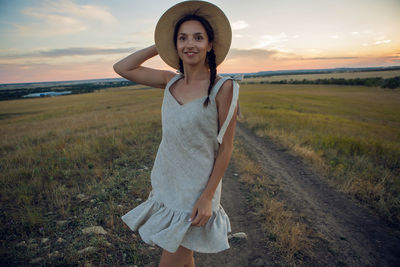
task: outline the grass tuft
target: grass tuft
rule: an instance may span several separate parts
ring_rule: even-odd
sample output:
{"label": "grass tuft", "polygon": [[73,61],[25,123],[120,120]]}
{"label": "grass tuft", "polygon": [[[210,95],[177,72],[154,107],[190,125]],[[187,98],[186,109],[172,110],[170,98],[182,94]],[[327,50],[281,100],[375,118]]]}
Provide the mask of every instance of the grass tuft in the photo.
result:
{"label": "grass tuft", "polygon": [[274,245],[284,261],[294,265],[302,264],[302,258],[298,255],[311,255],[310,250],[312,244],[308,238],[310,231],[307,226],[302,220],[301,215],[294,213],[287,208],[284,202],[280,198],[280,190],[278,185],[272,182],[273,181],[262,172],[262,167],[252,160],[250,152],[246,149],[244,144],[235,140],[235,147],[233,153],[232,159],[240,175],[240,181],[247,187],[249,194],[250,205],[257,216],[263,219],[262,228],[268,238],[268,241]]}

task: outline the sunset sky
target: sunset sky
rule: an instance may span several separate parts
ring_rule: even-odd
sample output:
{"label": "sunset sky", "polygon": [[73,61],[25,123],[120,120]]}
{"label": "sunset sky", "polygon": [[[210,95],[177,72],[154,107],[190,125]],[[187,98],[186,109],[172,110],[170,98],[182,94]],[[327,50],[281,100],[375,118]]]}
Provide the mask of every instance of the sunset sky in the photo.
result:
{"label": "sunset sky", "polygon": [[[224,11],[231,23],[233,31],[233,39],[230,51],[225,61],[217,70],[221,73],[239,73],[269,70],[310,69],[344,67],[400,66],[400,0],[394,0],[239,0],[219,0],[211,2],[217,5]],[[50,0],[0,0],[0,83],[34,82],[45,81],[76,80],[119,77],[114,72],[112,66],[115,62],[131,53],[154,43],[154,28],[160,16],[170,7],[179,1],[155,0]],[[149,67],[169,69],[158,56],[144,64]]]}

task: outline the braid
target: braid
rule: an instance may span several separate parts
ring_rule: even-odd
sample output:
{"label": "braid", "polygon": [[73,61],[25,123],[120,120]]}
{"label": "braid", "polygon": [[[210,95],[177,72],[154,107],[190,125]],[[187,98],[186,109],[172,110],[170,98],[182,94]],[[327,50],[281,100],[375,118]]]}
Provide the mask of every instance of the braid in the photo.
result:
{"label": "braid", "polygon": [[185,74],[184,73],[183,63],[181,59],[179,57],[179,70],[181,74]]}
{"label": "braid", "polygon": [[217,72],[215,59],[216,57],[213,49],[211,49],[210,52],[207,52],[208,66],[209,64],[210,72],[210,82],[208,90],[208,96],[203,104],[204,107],[207,107],[210,101],[209,95],[210,95],[211,90],[213,87],[216,77]]}

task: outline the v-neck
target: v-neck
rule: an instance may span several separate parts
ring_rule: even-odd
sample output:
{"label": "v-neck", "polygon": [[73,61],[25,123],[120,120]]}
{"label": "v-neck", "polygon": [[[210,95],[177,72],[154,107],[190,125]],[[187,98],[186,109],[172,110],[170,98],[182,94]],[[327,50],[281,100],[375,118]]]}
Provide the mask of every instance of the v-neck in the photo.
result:
{"label": "v-neck", "polygon": [[202,96],[189,101],[189,102],[181,104],[172,94],[170,90],[170,87],[184,76],[180,76],[179,79],[177,79],[172,83],[168,86],[167,90],[169,94],[176,104],[180,106],[181,107],[183,107],[193,102],[195,102],[202,99],[206,98],[209,95]]}

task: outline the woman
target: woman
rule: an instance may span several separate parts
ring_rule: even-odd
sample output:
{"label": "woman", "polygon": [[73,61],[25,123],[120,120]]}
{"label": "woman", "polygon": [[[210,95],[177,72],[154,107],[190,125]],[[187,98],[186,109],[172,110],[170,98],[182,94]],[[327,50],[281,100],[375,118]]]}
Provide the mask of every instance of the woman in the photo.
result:
{"label": "woman", "polygon": [[[221,180],[227,168],[232,152],[236,118],[233,114],[238,114],[238,102],[239,86],[232,78],[218,76],[216,68],[224,59],[229,49],[231,40],[231,28],[228,20],[222,11],[214,5],[204,1],[187,1],[178,4],[166,11],[157,24],[155,32],[155,44],[132,54],[115,64],[114,69],[119,75],[135,82],[158,88],[165,88],[162,106],[162,138],[151,174],[152,189],[147,200],[123,216],[123,221],[133,230],[138,229],[140,235],[145,242],[151,245],[156,244],[163,248],[159,266],[194,266],[193,251],[204,253],[215,253],[229,248],[227,234],[232,231],[229,218],[220,204]],[[179,70],[179,74],[169,71],[152,69],[141,66],[143,62],[158,54],[169,65]]]}

